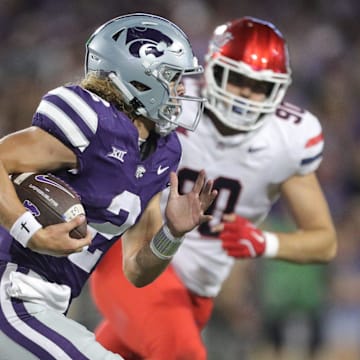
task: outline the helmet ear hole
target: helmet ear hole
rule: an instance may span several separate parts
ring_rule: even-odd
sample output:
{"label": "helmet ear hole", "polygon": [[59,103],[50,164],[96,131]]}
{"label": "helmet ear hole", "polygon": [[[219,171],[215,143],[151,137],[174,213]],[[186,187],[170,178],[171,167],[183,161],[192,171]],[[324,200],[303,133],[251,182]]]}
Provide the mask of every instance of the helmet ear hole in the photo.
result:
{"label": "helmet ear hole", "polygon": [[131,81],[130,84],[134,86],[138,91],[142,92],[150,90],[151,88],[143,83],[139,82],[134,80],[135,81]]}

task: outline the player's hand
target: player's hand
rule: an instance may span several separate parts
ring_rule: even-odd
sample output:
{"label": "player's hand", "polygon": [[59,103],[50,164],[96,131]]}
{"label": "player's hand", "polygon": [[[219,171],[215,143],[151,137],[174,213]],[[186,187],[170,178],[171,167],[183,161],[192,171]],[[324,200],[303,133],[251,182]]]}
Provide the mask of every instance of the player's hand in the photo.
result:
{"label": "player's hand", "polygon": [[220,231],[219,237],[222,242],[222,246],[229,256],[237,258],[255,258],[263,255],[266,247],[266,236],[262,231],[253,225],[250,221],[235,214],[226,214],[223,218],[224,222],[211,228],[214,231]]}
{"label": "player's hand", "polygon": [[70,237],[70,232],[86,220],[85,216],[80,215],[68,222],[52,225],[39,229],[28,242],[27,247],[36,252],[47,255],[58,256],[56,257],[65,256],[77,252],[81,252],[85,246],[90,245],[93,236],[88,230],[85,238],[77,239]]}
{"label": "player's hand", "polygon": [[182,195],[178,194],[178,180],[177,176],[173,171],[170,175],[170,192],[165,212],[167,224],[173,236],[180,237],[200,224],[211,220],[212,216],[204,214],[217,195],[217,191],[213,189],[213,180],[207,180],[203,169],[199,174],[192,189],[189,193]]}

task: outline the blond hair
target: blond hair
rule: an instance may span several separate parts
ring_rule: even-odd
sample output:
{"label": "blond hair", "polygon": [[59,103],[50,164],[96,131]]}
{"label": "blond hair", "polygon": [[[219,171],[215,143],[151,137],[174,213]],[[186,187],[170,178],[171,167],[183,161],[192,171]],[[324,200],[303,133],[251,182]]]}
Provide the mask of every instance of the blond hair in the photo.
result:
{"label": "blond hair", "polygon": [[105,76],[98,76],[95,72],[91,72],[79,83],[83,88],[92,92],[99,96],[110,103],[115,105],[117,109],[125,113],[132,120],[138,116],[135,112],[134,108],[130,105],[126,103],[121,92],[115,86],[109,78]]}

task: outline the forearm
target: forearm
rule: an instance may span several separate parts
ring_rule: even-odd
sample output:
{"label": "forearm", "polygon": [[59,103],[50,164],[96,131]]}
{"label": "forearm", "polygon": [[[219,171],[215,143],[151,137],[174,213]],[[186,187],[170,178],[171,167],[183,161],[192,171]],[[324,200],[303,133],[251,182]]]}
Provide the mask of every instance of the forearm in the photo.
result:
{"label": "forearm", "polygon": [[136,286],[141,287],[147,285],[158,277],[167,266],[183,241],[183,237],[174,237],[166,224],[163,224],[149,242],[144,242],[142,247],[131,256],[124,265],[124,272],[130,281]]}
{"label": "forearm", "polygon": [[292,233],[279,233],[279,247],[278,258],[301,263],[314,262],[327,262],[333,259],[336,254],[337,248],[337,238],[336,233],[327,203],[319,183],[315,174],[313,173],[304,176],[294,176],[281,185],[281,189],[282,195],[287,203],[289,211],[293,215],[294,221],[298,230]]}
{"label": "forearm", "polygon": [[160,209],[160,200],[161,192],[154,196],[149,203],[138,223],[131,228],[127,230],[123,237],[123,264],[124,272],[128,279],[136,286],[144,286],[156,279],[168,265],[171,259],[181,244],[185,234],[190,231],[203,222],[211,220],[212,216],[204,214],[217,195],[217,191],[212,189],[213,182],[206,179],[205,172],[201,171],[195,182],[192,191],[184,195],[178,194],[178,179],[174,171],[170,175],[170,191],[165,211],[166,224],[162,224],[162,217]]}
{"label": "forearm", "polygon": [[67,166],[70,168],[75,167],[76,161],[75,154],[63,144],[53,136],[38,128],[31,127],[12,134],[0,139],[0,221],[3,226],[9,229],[15,221],[26,210],[22,205],[17,196],[14,188],[9,178],[9,174],[34,171],[35,172],[44,169],[49,170]]}
{"label": "forearm", "polygon": [[336,253],[337,247],[336,234],[334,229],[320,229],[318,230],[307,230],[297,231],[293,233],[276,233],[279,239],[279,247],[277,256],[275,258],[300,263],[321,262],[327,262],[333,259]]}
{"label": "forearm", "polygon": [[140,249],[133,258],[129,260],[124,268],[124,272],[128,279],[132,283],[137,287],[142,287],[147,285],[156,279],[165,269],[169,265],[170,260],[164,260],[157,257],[151,250],[149,244]]}

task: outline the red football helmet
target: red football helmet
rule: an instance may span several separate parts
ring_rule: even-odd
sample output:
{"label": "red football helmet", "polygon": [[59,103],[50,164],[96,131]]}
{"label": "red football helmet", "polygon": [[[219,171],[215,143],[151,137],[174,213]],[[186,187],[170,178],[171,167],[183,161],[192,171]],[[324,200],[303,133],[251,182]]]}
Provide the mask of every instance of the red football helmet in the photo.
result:
{"label": "red football helmet", "polygon": [[[262,125],[265,113],[273,113],[282,100],[291,81],[291,73],[287,46],[282,35],[271,23],[250,17],[245,17],[230,22],[217,27],[210,42],[208,52],[205,58],[206,62],[205,77],[207,85],[204,91],[208,101],[205,105],[226,125],[233,129],[241,131],[251,131]],[[260,85],[267,88],[265,101],[254,101],[242,96],[237,96],[225,89],[230,77],[244,77],[259,81]]]}

